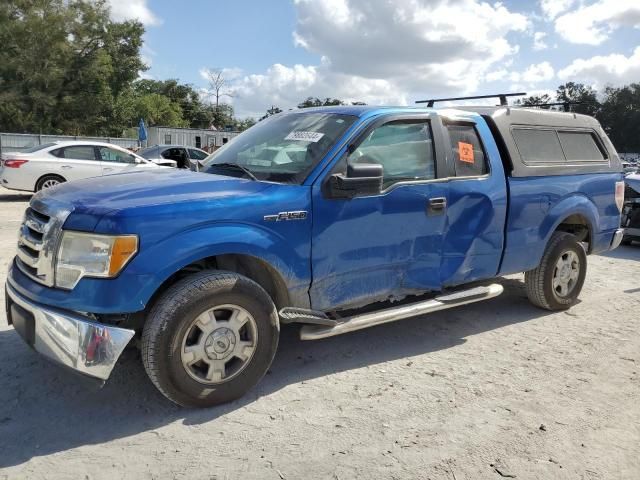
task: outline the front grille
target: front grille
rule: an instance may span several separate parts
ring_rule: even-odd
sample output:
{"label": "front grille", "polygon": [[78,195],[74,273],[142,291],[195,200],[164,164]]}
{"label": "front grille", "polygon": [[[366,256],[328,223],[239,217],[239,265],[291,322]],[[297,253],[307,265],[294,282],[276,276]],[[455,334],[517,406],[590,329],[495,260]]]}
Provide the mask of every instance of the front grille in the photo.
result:
{"label": "front grille", "polygon": [[16,264],[20,270],[35,281],[48,286],[54,286],[54,261],[62,225],[70,212],[65,209],[55,209],[37,200],[33,199],[30,205],[25,211],[24,218],[19,231]]}

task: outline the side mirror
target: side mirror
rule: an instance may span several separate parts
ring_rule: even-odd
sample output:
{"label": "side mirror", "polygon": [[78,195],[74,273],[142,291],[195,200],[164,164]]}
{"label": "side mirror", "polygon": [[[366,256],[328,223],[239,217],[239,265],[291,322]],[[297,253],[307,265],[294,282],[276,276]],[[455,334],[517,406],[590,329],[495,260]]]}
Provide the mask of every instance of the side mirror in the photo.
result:
{"label": "side mirror", "polygon": [[383,179],[383,169],[382,165],[375,163],[348,163],[346,176],[341,173],[332,175],[330,179],[330,188],[332,196],[336,198],[351,198],[357,195],[372,195],[380,193],[382,189]]}

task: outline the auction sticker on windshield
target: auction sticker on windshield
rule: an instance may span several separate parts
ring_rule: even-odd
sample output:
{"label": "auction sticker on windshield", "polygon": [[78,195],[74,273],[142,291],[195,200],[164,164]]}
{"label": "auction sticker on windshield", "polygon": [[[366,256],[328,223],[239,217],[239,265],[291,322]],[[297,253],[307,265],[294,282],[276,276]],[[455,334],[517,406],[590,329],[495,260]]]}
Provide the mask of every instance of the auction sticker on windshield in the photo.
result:
{"label": "auction sticker on windshield", "polygon": [[293,131],[285,137],[285,140],[291,140],[311,142],[318,142],[324,135],[324,133],[317,132],[297,131]]}

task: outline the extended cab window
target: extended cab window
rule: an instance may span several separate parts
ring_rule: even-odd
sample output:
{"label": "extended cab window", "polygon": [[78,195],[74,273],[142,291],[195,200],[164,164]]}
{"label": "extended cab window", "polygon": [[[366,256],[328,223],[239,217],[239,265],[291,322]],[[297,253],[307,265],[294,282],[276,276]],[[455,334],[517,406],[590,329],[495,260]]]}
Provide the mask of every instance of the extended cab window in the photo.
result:
{"label": "extended cab window", "polygon": [[348,162],[355,163],[375,163],[383,165],[383,189],[399,181],[431,180],[435,178],[435,158],[432,137],[429,122],[424,120],[410,121],[399,120],[388,123],[374,129],[349,156]]}
{"label": "extended cab window", "polygon": [[486,158],[479,138],[474,126],[470,125],[462,125],[450,124],[445,126],[448,131],[452,156],[455,170],[455,176],[459,177],[480,176],[488,173]]}

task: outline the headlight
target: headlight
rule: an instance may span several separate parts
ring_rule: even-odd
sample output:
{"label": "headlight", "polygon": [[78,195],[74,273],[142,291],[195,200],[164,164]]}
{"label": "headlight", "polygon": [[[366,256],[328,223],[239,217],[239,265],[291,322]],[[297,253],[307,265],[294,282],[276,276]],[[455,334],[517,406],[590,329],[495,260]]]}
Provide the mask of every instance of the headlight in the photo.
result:
{"label": "headlight", "polygon": [[110,278],[117,275],[138,250],[138,238],[134,235],[113,236],[69,231],[65,231],[57,254],[55,282],[57,287],[73,289],[82,277],[89,277]]}

